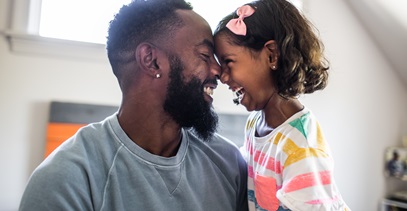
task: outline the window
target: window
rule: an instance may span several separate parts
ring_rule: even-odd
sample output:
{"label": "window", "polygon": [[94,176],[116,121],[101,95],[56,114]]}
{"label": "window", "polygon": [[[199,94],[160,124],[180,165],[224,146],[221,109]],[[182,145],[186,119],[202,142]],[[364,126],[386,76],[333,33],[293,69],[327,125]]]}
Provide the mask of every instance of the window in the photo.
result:
{"label": "window", "polygon": [[[11,50],[18,52],[53,55],[56,56],[65,56],[106,60],[105,45],[108,26],[109,22],[122,5],[130,2],[132,0],[6,0],[1,3],[0,13],[8,13],[7,8],[13,8],[13,13],[8,15],[11,20],[9,26],[5,31],[0,28],[0,32],[4,34],[9,38]],[[195,11],[204,17],[214,30],[220,19],[238,7],[252,0],[217,0],[215,4],[213,1],[193,0],[186,0],[192,3]],[[297,7],[302,8],[302,0],[291,0]]]}
{"label": "window", "polygon": [[[39,25],[39,35],[41,36],[98,43],[105,43],[107,34],[108,23],[113,17],[114,13],[118,11],[122,5],[130,2],[130,0],[61,0],[57,1],[53,0],[42,0],[40,24]],[[232,11],[250,0],[219,0],[215,3],[201,0],[189,0],[197,13],[201,14],[210,24],[213,30],[217,24],[227,13]],[[300,2],[296,0],[297,4]]]}
{"label": "window", "polygon": [[39,28],[39,34],[40,36],[57,38],[69,40],[74,40],[88,42],[99,43],[103,44],[106,40],[108,26],[109,22],[113,17],[115,13],[120,9],[122,5],[130,2],[130,0],[57,0],[59,1],[51,0],[42,0]]}

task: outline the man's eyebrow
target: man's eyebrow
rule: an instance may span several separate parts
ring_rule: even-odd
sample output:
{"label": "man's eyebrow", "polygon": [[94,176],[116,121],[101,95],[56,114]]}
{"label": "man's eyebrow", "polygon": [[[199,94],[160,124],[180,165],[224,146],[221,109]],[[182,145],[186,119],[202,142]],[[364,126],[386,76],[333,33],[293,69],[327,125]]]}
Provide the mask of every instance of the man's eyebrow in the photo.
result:
{"label": "man's eyebrow", "polygon": [[210,40],[206,39],[203,40],[203,41],[198,44],[197,43],[197,47],[201,46],[205,46],[209,48],[210,50],[214,51],[214,45]]}

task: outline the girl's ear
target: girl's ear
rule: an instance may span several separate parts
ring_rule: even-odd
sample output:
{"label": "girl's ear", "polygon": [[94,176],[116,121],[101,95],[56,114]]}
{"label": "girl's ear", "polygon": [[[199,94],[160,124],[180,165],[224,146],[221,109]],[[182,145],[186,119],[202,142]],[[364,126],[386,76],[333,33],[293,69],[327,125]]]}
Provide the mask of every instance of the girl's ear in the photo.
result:
{"label": "girl's ear", "polygon": [[137,62],[140,66],[142,71],[153,77],[157,77],[157,74],[161,74],[161,71],[159,66],[157,62],[157,49],[152,45],[148,43],[142,43],[137,47],[135,55]]}
{"label": "girl's ear", "polygon": [[278,68],[277,64],[278,65],[279,52],[277,44],[274,40],[268,40],[264,45],[264,47],[267,53],[268,58],[268,62],[270,67],[272,70],[276,70]]}

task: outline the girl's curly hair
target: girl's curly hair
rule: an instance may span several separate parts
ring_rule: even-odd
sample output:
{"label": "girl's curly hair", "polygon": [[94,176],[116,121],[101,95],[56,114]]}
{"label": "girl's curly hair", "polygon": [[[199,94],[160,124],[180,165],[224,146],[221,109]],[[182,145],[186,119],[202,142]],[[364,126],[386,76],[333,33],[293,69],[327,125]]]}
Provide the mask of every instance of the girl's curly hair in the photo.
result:
{"label": "girl's curly hair", "polygon": [[234,12],[225,17],[219,24],[214,34],[216,36],[220,34],[225,34],[232,43],[240,46],[244,46],[252,50],[252,52],[260,52],[266,42],[270,40],[276,41],[279,50],[278,69],[272,72],[279,95],[288,98],[296,97],[301,94],[312,93],[315,91],[324,89],[327,84],[329,63],[323,54],[324,48],[322,43],[319,39],[313,26],[298,10],[298,9],[286,0],[258,0],[248,4],[256,11],[250,16],[244,19],[247,28],[247,32],[246,36],[236,35],[225,26],[231,19],[236,18],[236,13]]}

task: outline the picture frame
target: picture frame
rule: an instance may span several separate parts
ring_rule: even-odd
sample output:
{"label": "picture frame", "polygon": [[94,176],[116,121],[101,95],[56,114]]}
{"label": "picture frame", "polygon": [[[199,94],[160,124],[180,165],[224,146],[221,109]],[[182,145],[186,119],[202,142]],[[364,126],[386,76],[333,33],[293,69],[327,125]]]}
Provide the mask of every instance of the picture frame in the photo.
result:
{"label": "picture frame", "polygon": [[385,156],[385,175],[389,177],[392,177],[407,181],[407,148],[405,147],[389,147],[386,149]]}

